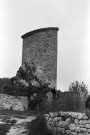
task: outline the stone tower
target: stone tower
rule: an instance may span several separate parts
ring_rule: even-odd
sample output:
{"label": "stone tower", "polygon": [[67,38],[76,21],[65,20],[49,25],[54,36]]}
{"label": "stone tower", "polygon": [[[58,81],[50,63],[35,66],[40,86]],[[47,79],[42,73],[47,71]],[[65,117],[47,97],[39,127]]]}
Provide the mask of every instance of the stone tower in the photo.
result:
{"label": "stone tower", "polygon": [[49,82],[51,87],[55,87],[56,89],[57,83],[57,31],[60,30],[56,27],[47,27],[49,28],[44,28],[35,30],[27,33],[21,36],[23,40],[23,44],[22,57],[22,66],[24,69],[24,65],[26,61],[30,66],[32,62],[33,64],[34,62],[36,69],[36,74],[40,80],[41,79],[44,82]]}

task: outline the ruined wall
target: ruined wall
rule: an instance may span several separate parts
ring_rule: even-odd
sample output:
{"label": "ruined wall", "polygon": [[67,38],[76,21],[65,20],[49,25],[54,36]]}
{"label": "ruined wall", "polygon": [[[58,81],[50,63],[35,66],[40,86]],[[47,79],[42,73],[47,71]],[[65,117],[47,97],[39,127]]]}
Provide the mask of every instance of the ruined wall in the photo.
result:
{"label": "ruined wall", "polygon": [[47,123],[48,128],[58,135],[90,135],[90,118],[86,116],[87,115],[81,113],[67,112],[55,112],[53,113],[45,114],[45,119]]}
{"label": "ruined wall", "polygon": [[28,101],[27,97],[21,96],[16,97],[14,96],[4,94],[0,94],[0,110],[3,109],[10,109],[23,111],[28,110]]}
{"label": "ruined wall", "polygon": [[24,68],[25,61],[26,62],[30,65],[32,62],[35,63],[36,71],[37,76],[44,82],[50,82],[50,84],[52,87],[56,87],[57,71],[57,34],[58,28],[42,28],[44,29],[39,29],[25,34],[25,35],[22,36],[23,40],[23,43],[22,66]]}

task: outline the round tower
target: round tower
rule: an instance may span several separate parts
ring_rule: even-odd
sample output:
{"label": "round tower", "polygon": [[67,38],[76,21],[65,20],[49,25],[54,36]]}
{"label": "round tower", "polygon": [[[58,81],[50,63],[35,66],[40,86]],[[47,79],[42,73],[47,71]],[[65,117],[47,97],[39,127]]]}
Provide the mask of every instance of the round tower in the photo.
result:
{"label": "round tower", "polygon": [[24,69],[24,65],[26,61],[30,66],[33,62],[35,64],[36,70],[36,74],[40,80],[41,79],[44,82],[49,82],[51,87],[55,87],[56,88],[57,84],[56,86],[57,80],[57,31],[60,30],[56,27],[51,27],[47,28],[44,28],[35,30],[27,33],[21,36],[23,40],[23,44],[22,57],[22,66]]}

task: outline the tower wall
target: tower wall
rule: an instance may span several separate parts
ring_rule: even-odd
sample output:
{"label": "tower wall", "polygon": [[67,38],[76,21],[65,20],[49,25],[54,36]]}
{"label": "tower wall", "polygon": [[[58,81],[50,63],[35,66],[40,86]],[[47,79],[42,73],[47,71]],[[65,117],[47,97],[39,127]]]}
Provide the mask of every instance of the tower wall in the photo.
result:
{"label": "tower wall", "polygon": [[36,69],[36,73],[39,79],[40,79],[44,82],[49,82],[51,87],[56,87],[57,77],[57,34],[58,28],[44,28],[36,30],[35,30],[25,34],[25,35],[22,36],[23,40],[23,44],[22,61],[22,66],[24,69],[24,65],[26,61],[30,66],[32,62],[33,64],[34,62]]}

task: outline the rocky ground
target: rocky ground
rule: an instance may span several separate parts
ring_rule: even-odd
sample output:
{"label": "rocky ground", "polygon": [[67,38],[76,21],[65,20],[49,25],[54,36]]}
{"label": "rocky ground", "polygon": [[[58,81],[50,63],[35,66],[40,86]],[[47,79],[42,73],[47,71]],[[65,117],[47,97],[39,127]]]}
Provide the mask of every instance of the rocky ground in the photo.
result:
{"label": "rocky ground", "polygon": [[27,130],[28,123],[34,119],[35,119],[35,116],[29,116],[15,115],[10,115],[12,116],[8,115],[0,115],[0,135],[27,135],[28,133],[28,128]]}

